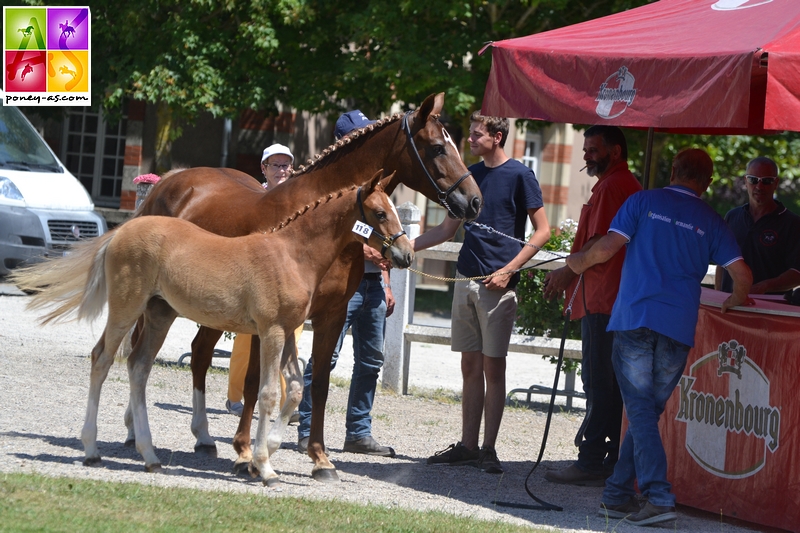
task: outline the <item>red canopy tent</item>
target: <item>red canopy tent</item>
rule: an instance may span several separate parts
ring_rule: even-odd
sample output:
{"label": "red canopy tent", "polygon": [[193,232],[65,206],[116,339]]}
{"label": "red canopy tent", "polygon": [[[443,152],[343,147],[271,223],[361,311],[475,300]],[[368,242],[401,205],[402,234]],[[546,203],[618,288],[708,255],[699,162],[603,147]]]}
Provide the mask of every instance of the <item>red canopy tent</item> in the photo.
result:
{"label": "red canopy tent", "polygon": [[543,33],[492,43],[492,66],[483,102],[484,114],[580,124],[605,124],[661,130],[678,133],[755,134],[779,130],[800,130],[800,0],[663,0],[629,11]]}

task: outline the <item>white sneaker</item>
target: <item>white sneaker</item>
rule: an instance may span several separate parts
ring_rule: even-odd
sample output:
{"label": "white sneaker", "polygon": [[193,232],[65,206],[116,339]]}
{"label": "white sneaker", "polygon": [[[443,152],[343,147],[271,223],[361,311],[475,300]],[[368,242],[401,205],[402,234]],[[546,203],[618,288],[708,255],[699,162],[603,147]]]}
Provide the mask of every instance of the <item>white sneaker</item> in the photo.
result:
{"label": "white sneaker", "polygon": [[242,415],[243,409],[243,402],[231,402],[230,400],[226,400],[225,406],[228,412],[239,417],[243,416]]}

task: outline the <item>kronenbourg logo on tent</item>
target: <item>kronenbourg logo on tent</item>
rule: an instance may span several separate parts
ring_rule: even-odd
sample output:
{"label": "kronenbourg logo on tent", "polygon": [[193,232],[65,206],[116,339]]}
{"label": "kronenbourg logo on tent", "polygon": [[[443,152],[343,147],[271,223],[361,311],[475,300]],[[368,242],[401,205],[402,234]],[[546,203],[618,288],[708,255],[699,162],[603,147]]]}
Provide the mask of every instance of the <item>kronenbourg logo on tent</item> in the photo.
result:
{"label": "kronenbourg logo on tent", "polygon": [[619,70],[607,78],[601,85],[596,100],[598,104],[596,108],[596,113],[601,117],[607,119],[612,119],[621,115],[633,102],[636,95],[636,90],[634,87],[635,79],[626,66],[622,66]]}
{"label": "kronenbourg logo on tent", "polygon": [[734,339],[719,345],[718,350],[701,357],[689,368],[689,375],[683,375],[679,383],[679,410],[675,420],[686,423],[686,449],[699,466],[718,477],[737,479],[750,477],[763,468],[769,456],[777,451],[780,441],[780,410],[769,403],[770,383],[763,371],[748,357],[746,348]]}
{"label": "kronenbourg logo on tent", "polygon": [[744,9],[758,6],[772,2],[774,0],[719,0],[712,5],[712,9],[722,11]]}

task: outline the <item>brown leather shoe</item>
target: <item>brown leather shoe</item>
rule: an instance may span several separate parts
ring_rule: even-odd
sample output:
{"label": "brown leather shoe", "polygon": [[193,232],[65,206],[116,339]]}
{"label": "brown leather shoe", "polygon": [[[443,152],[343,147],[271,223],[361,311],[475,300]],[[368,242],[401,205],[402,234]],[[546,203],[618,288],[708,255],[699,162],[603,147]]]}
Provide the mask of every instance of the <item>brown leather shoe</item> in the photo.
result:
{"label": "brown leather shoe", "polygon": [[548,481],[561,484],[565,484],[581,486],[605,486],[605,479],[609,476],[602,474],[595,474],[583,471],[574,464],[562,470],[551,470],[546,473],[544,477]]}
{"label": "brown leather shoe", "polygon": [[649,502],[636,514],[625,517],[626,522],[639,526],[645,526],[670,521],[674,521],[678,518],[675,507],[669,506],[656,506]]}
{"label": "brown leather shoe", "polygon": [[395,452],[393,448],[380,445],[372,436],[368,436],[354,441],[345,441],[343,448],[343,452],[389,457],[395,457]]}
{"label": "brown leather shoe", "polygon": [[308,437],[299,438],[298,441],[297,451],[301,453],[306,454],[309,441],[309,437],[307,436]]}
{"label": "brown leather shoe", "polygon": [[598,513],[600,516],[608,518],[624,518],[638,514],[641,510],[641,506],[639,500],[634,496],[624,503],[617,505],[601,503]]}

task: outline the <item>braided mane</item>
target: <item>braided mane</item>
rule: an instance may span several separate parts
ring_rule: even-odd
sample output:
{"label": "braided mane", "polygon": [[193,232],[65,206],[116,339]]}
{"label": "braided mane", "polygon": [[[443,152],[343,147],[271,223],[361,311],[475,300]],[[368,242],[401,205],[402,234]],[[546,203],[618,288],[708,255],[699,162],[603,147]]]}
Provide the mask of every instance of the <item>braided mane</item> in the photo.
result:
{"label": "braided mane", "polygon": [[401,119],[405,115],[402,113],[396,113],[388,117],[378,120],[373,124],[357,129],[328,147],[319,154],[315,155],[313,159],[308,159],[306,165],[302,165],[293,171],[291,178],[307,173],[327,163],[332,159],[332,155],[337,153],[342,154],[347,154],[355,148],[351,146],[356,141],[370,136],[373,131],[379,130]]}
{"label": "braided mane", "polygon": [[[290,179],[306,174],[331,162],[337,154],[341,156],[348,154],[362,143],[358,142],[368,138],[375,132],[403,118],[404,113],[397,113],[381,119],[370,125],[354,130],[349,134],[328,147],[311,159],[307,159],[307,165],[302,165],[293,171],[289,178]],[[308,204],[275,227],[270,228],[270,232],[275,232],[286,227],[290,223],[312,209],[312,205]],[[348,189],[344,189],[324,196],[316,200],[313,204],[313,208],[318,207],[321,203],[331,201],[334,197],[339,198],[346,192],[354,190],[357,186],[353,185]],[[439,114],[433,114],[429,116],[435,120],[439,119]]]}
{"label": "braided mane", "polygon": [[350,185],[350,186],[335,192],[327,194],[319,198],[315,201],[306,205],[288,217],[285,221],[281,222],[278,226],[270,228],[269,232],[274,233],[286,227],[292,222],[308,212],[309,211],[318,207],[322,204],[342,197],[346,193],[357,189],[358,185]]}

